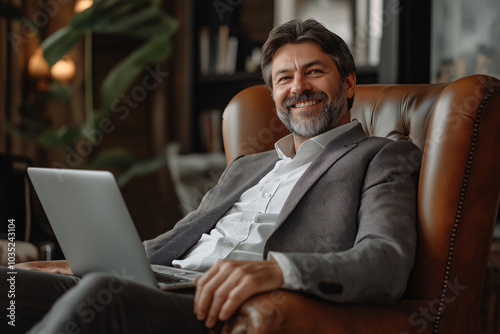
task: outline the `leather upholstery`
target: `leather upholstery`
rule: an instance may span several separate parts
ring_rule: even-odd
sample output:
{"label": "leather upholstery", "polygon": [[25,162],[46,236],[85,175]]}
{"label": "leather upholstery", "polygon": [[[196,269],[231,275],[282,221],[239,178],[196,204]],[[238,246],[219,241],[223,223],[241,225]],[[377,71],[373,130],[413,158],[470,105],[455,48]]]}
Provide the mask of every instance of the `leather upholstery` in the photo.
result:
{"label": "leather upholstery", "polygon": [[228,163],[238,156],[243,155],[266,151],[274,148],[274,143],[286,135],[290,133],[281,122],[276,114],[276,108],[270,92],[264,85],[249,88],[241,92],[232,99],[226,108],[223,115],[223,132],[224,146],[226,157]]}
{"label": "leather upholstery", "polygon": [[[351,118],[358,118],[368,135],[382,136],[397,140],[410,140],[423,150],[418,199],[418,241],[416,262],[404,298],[392,307],[370,305],[346,305],[332,304],[294,292],[279,291],[253,297],[241,307],[238,315],[225,325],[233,333],[458,333],[474,334],[496,215],[500,199],[500,80],[488,76],[474,75],[446,84],[394,85],[360,85],[356,87],[355,101],[351,113]],[[287,133],[275,114],[275,106],[269,91],[263,86],[255,86],[242,91],[230,102],[223,115],[223,130],[224,144],[228,161],[240,154],[247,154],[272,149],[275,141]]]}

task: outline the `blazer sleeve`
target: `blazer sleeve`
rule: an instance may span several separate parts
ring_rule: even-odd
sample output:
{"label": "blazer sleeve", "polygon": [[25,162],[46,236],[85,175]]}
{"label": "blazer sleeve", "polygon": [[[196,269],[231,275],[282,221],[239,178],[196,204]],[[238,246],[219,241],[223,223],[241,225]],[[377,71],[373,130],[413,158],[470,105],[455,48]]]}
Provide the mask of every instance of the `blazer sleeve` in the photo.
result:
{"label": "blazer sleeve", "polygon": [[354,245],[351,249],[336,253],[284,253],[270,252],[269,255],[276,260],[284,272],[285,280],[284,288],[303,291],[333,302],[391,304],[396,302],[405,291],[408,278],[414,263],[416,248],[417,188],[421,157],[421,152],[411,143],[404,141],[388,143],[376,154],[367,167],[363,183],[360,190],[360,203],[358,211],[358,230]]}

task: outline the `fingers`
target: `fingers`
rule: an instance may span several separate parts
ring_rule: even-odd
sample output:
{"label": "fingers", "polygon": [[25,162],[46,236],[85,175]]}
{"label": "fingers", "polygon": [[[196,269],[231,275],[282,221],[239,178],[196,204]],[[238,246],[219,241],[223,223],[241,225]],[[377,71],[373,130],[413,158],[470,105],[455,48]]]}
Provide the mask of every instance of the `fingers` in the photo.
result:
{"label": "fingers", "polygon": [[206,302],[209,285],[207,288],[207,286],[210,281],[218,271],[218,267],[216,265],[209,269],[203,276],[195,278],[195,283],[196,289],[194,303],[194,312],[197,316],[199,320],[204,320],[206,313]]}
{"label": "fingers", "polygon": [[49,262],[43,261],[32,261],[34,262],[29,262],[19,263],[15,265],[15,268],[18,269],[32,270],[39,271],[46,271],[52,266]]}
{"label": "fingers", "polygon": [[[222,321],[227,321],[234,313],[245,300],[249,298],[252,294],[260,292],[257,288],[258,288],[256,284],[251,284],[251,277],[245,277],[240,280],[238,284],[233,287],[230,291],[223,291],[227,296],[218,313],[218,318]],[[249,288],[253,286],[256,288]]]}
{"label": "fingers", "polygon": [[[214,292],[212,301],[209,305],[209,309],[207,315],[205,325],[210,328],[210,327],[214,326],[218,319],[223,321],[227,319],[232,313],[229,314],[229,316],[226,315],[228,306],[234,304],[234,302],[231,297],[234,291],[238,290],[238,286],[242,282],[236,277],[234,272],[230,275],[229,279],[224,281]],[[225,313],[224,313],[223,309],[226,309]]]}
{"label": "fingers", "polygon": [[68,265],[67,261],[63,260],[59,260],[57,261],[37,261],[21,263],[15,265],[15,269],[22,269],[27,270],[40,271],[54,273],[68,275],[74,275]]}
{"label": "fingers", "polygon": [[203,276],[196,280],[196,289],[194,307],[194,312],[199,320],[205,319],[205,325],[210,328],[214,326],[218,319],[222,321],[228,320],[244,301],[254,294],[279,288],[283,282],[283,278],[281,270],[277,264],[269,261],[220,261]]}
{"label": "fingers", "polygon": [[214,325],[217,319],[219,311],[225,301],[227,294],[238,281],[232,276],[232,272],[225,263],[219,262],[213,267],[203,276],[197,280],[196,284],[195,303],[195,307],[194,311],[198,320],[206,319],[206,326],[211,327]]}

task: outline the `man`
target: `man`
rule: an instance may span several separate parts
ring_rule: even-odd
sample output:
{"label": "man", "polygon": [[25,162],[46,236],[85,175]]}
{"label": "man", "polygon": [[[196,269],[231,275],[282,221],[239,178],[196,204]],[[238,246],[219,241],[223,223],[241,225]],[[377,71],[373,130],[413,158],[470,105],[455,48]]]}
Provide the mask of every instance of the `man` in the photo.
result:
{"label": "man", "polygon": [[[227,168],[215,188],[208,192],[198,209],[181,220],[172,230],[144,243],[150,262],[207,272],[196,283],[196,292],[166,293],[103,275],[89,275],[68,292],[64,292],[76,283],[76,279],[41,273],[28,272],[39,280],[59,282],[58,292],[50,295],[53,301],[63,294],[46,317],[34,328],[32,332],[157,332],[161,331],[203,333],[220,321],[227,321],[245,300],[256,294],[281,288],[303,291],[333,302],[364,302],[389,304],[398,300],[403,293],[414,261],[416,238],[416,192],[418,165],[411,171],[402,168],[421,156],[417,148],[407,141],[395,142],[382,138],[366,137],[360,124],[350,120],[349,110],[354,96],[356,80],[354,60],[343,40],[313,20],[289,22],[274,29],[263,47],[262,66],[264,80],[272,92],[279,117],[293,134],[276,143],[276,150],[237,158]],[[26,264],[24,268],[70,274],[65,262],[56,264]],[[117,291],[98,301],[101,291]]]}

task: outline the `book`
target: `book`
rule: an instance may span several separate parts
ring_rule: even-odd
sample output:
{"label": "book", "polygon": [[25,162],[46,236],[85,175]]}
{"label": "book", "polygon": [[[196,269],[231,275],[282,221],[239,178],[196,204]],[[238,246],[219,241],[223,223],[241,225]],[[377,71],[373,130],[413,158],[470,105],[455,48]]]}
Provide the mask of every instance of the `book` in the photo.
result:
{"label": "book", "polygon": [[224,74],[226,71],[226,66],[228,47],[229,31],[229,27],[226,25],[221,25],[219,28],[219,32],[217,41],[218,43],[217,53],[216,70],[216,74]]}
{"label": "book", "polygon": [[203,75],[207,75],[210,71],[209,67],[210,65],[209,59],[210,53],[210,27],[201,27],[199,33],[199,53],[200,73]]}
{"label": "book", "polygon": [[200,28],[199,35],[199,66],[201,75],[220,74],[234,74],[236,70],[238,54],[238,38],[229,35],[229,27],[226,25],[221,25],[215,32],[206,26]]}
{"label": "book", "polygon": [[236,71],[237,60],[238,46],[238,39],[233,36],[228,38],[228,44],[226,62],[225,73],[230,75],[235,73]]}

